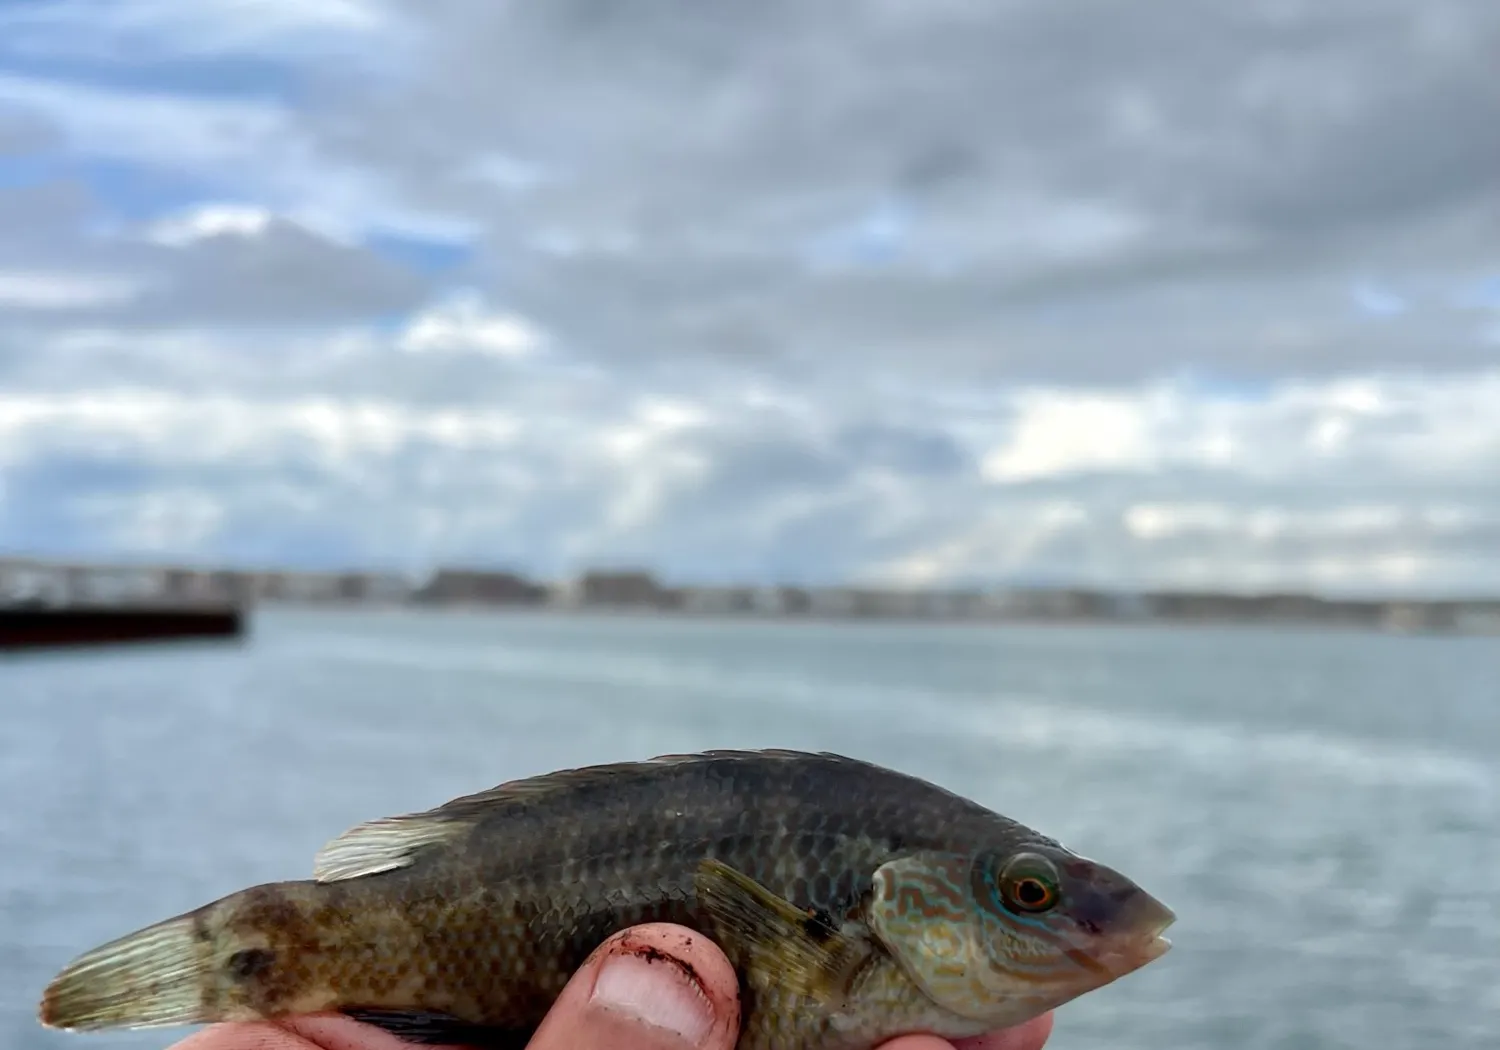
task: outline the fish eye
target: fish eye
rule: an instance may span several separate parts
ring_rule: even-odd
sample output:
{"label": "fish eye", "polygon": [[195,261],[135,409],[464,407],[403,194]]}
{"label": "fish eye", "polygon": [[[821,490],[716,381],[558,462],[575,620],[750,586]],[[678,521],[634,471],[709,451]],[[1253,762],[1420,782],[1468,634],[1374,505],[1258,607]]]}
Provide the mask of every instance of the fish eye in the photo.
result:
{"label": "fish eye", "polygon": [[1013,911],[1031,913],[1045,912],[1055,907],[1060,897],[1059,877],[1055,866],[1046,858],[1036,854],[1020,854],[1006,864],[998,881],[1003,904]]}

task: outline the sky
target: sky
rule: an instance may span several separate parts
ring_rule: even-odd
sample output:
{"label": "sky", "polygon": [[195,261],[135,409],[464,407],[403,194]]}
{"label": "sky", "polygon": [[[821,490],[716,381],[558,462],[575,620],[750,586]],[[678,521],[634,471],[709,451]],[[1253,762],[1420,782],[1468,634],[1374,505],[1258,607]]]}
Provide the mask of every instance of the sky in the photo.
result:
{"label": "sky", "polygon": [[557,577],[590,566],[648,565],[671,580],[918,585],[1029,583],[1439,594],[1500,593],[1500,93],[1493,89],[1500,6],[1487,0],[1247,0],[1243,3],[979,0],[766,0],[739,5],[639,0],[0,0],[0,553],[422,572],[458,562]]}

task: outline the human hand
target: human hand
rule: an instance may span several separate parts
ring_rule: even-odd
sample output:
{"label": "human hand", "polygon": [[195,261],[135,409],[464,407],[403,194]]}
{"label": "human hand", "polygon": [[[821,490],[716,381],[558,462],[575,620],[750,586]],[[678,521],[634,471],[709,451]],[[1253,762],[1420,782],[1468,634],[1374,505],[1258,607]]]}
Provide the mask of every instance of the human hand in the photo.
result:
{"label": "human hand", "polygon": [[[740,1023],[737,978],[722,951],[707,938],[681,926],[651,923],[619,932],[602,943],[572,978],[527,1047],[533,1050],[733,1050]],[[261,1022],[216,1025],[179,1042],[170,1050],[415,1050],[411,1045],[386,1032],[344,1017],[320,1015],[275,1023]],[[958,1043],[959,1050],[1041,1050],[1053,1027],[1050,1013],[1023,1026]],[[875,1050],[955,1050],[954,1044],[929,1036],[902,1036]]]}

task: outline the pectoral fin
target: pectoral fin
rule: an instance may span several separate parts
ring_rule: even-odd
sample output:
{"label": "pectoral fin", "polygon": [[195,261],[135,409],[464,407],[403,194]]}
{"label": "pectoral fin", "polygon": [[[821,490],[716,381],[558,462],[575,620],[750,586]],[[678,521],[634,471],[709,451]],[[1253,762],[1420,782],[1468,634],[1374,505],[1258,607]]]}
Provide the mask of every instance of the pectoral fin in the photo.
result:
{"label": "pectoral fin", "polygon": [[703,860],[695,878],[698,897],[719,927],[719,935],[726,947],[736,946],[748,955],[750,966],[769,982],[838,1010],[844,1004],[852,988],[852,981],[877,948],[869,938],[831,925],[828,920],[797,907],[738,870],[716,859]]}

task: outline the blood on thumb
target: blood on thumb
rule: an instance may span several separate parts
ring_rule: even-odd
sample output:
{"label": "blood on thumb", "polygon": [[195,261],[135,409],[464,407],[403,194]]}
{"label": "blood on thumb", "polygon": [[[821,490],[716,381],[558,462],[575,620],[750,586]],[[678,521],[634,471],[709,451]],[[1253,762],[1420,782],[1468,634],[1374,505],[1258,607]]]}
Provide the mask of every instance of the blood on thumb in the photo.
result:
{"label": "blood on thumb", "polygon": [[671,924],[647,924],[618,933],[604,942],[575,974],[528,1045],[529,1050],[731,1050],[739,1035],[740,1009],[737,978],[725,955],[708,938],[687,928]]}

